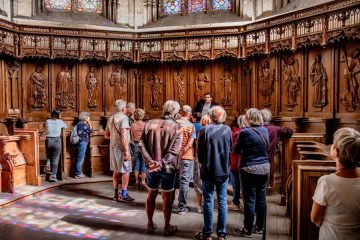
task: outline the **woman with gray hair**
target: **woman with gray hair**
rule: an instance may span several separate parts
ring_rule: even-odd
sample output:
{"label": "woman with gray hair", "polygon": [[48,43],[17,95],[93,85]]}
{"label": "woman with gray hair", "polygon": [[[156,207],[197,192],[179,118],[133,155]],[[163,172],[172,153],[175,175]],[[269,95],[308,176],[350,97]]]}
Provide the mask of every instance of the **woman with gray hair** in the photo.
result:
{"label": "woman with gray hair", "polygon": [[201,165],[200,173],[202,181],[202,187],[204,200],[203,209],[203,216],[204,224],[201,232],[199,232],[195,235],[195,239],[209,239],[213,230],[214,190],[216,186],[218,206],[218,216],[216,232],[219,240],[227,238],[226,222],[227,220],[227,193],[229,173],[229,161],[230,151],[232,144],[230,127],[224,124],[226,117],[226,112],[221,106],[215,106],[210,109],[208,114],[213,122],[209,125],[205,126],[199,133],[198,148],[198,160]]}
{"label": "woman with gray hair", "polygon": [[77,125],[77,133],[79,137],[80,138],[78,143],[77,144],[77,157],[76,161],[75,178],[77,179],[84,178],[86,177],[83,173],[82,175],[81,166],[84,159],[88,144],[89,144],[90,136],[93,130],[92,127],[90,120],[90,113],[86,112],[81,112],[79,115],[79,122]]}
{"label": "woman with gray hair", "polygon": [[[251,237],[252,233],[262,233],[266,214],[266,190],[267,182],[270,171],[270,166],[268,158],[268,153],[269,137],[268,130],[263,125],[263,118],[261,113],[257,108],[252,108],[246,111],[245,117],[246,121],[249,125],[249,127],[241,130],[234,146],[234,152],[237,154],[241,154],[240,169],[240,174],[242,186],[244,203],[244,227],[241,229],[236,229],[235,233],[244,237]],[[256,225],[253,227],[255,212],[255,206],[256,208]]]}

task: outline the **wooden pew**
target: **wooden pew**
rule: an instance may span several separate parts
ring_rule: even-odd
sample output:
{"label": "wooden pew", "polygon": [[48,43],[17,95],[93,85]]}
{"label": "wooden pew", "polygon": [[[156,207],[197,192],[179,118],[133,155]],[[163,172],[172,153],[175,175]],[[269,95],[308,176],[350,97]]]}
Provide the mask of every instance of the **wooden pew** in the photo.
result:
{"label": "wooden pew", "polygon": [[39,137],[38,130],[26,129],[15,129],[13,133],[15,135],[7,136],[0,136],[0,147],[1,191],[4,192],[14,193],[16,188],[16,187],[24,185],[33,185],[37,186],[41,185],[40,169],[39,164]]}
{"label": "wooden pew", "polygon": [[320,133],[294,133],[292,137],[288,139],[284,140],[284,146],[282,149],[281,172],[281,186],[280,190],[281,196],[281,204],[285,206],[288,198],[286,191],[286,187],[291,178],[292,166],[292,161],[301,159],[301,155],[298,149],[298,145],[316,145],[316,142],[320,143],[324,143],[325,138],[324,134]]}
{"label": "wooden pew", "polygon": [[300,240],[304,239],[309,240],[314,240],[318,239],[318,233],[319,229],[310,221],[310,216],[312,204],[312,197],[314,193],[315,189],[317,185],[317,181],[321,176],[329,174],[335,172],[336,169],[335,166],[336,165],[334,160],[293,160],[293,186],[292,197],[293,201],[292,206],[292,240]]}

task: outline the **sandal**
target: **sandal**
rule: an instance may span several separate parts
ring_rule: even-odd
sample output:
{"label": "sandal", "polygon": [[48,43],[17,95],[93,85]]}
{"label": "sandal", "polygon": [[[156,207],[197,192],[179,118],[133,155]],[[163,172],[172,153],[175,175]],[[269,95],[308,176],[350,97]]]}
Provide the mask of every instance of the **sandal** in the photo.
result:
{"label": "sandal", "polygon": [[166,228],[166,230],[164,227],[164,235],[166,236],[170,236],[174,234],[178,231],[178,229],[176,225],[170,225],[170,228]]}
{"label": "sandal", "polygon": [[151,225],[147,225],[146,232],[148,234],[152,234],[156,231],[157,227],[158,226],[154,223]]}
{"label": "sandal", "polygon": [[197,232],[194,238],[194,239],[199,240],[212,240],[212,237],[210,235],[206,235],[202,232]]}

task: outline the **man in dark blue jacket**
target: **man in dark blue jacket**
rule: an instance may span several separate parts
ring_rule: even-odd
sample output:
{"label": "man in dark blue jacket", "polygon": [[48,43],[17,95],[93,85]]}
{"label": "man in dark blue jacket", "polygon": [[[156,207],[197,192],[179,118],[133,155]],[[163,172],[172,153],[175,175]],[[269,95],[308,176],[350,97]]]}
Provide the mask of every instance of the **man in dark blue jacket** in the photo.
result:
{"label": "man in dark blue jacket", "polygon": [[211,107],[219,105],[215,102],[214,102],[210,93],[205,93],[204,96],[204,98],[199,101],[194,108],[193,111],[194,114],[198,113],[202,116],[206,115]]}
{"label": "man in dark blue jacket", "polygon": [[202,231],[196,234],[195,239],[207,239],[212,235],[214,199],[213,197],[215,185],[216,189],[218,202],[218,212],[217,231],[218,239],[226,239],[227,237],[226,227],[227,213],[227,194],[229,170],[229,158],[232,144],[231,131],[230,127],[224,124],[226,117],[225,110],[219,106],[215,106],[210,109],[208,114],[212,120],[212,124],[206,126],[200,131],[198,143],[198,159],[201,164],[200,174],[202,181],[202,186],[204,201],[203,209],[204,225]]}

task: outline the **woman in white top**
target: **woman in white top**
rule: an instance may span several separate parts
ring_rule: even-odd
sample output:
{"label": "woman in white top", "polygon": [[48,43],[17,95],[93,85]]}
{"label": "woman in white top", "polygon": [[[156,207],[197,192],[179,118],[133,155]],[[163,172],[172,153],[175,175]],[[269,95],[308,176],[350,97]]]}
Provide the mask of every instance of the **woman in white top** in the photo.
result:
{"label": "woman in white top", "polygon": [[330,151],[331,156],[336,160],[336,172],[332,174],[323,176],[319,180],[313,198],[313,204],[311,214],[311,221],[320,228],[319,239],[333,240],[337,239],[356,240],[360,240],[360,168],[355,167],[360,163],[360,133],[352,128],[341,128],[335,132],[333,144]]}

